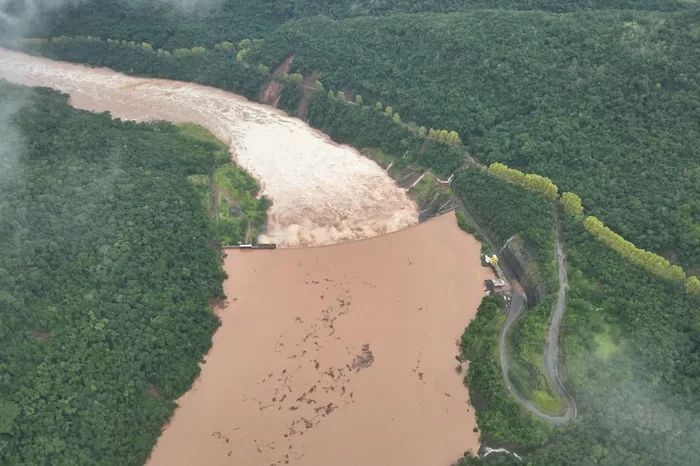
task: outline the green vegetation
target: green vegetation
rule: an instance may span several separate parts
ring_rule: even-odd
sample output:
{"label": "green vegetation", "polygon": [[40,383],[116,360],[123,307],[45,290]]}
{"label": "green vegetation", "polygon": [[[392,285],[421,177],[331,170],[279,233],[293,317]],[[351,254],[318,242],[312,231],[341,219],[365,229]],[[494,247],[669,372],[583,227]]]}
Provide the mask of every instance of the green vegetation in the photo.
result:
{"label": "green vegetation", "polygon": [[669,261],[653,253],[638,248],[622,237],[608,228],[599,220],[592,216],[588,216],[583,220],[583,225],[589,233],[630,261],[644,268],[650,272],[658,276],[671,281],[682,282],[686,281],[686,275],[682,268],[676,265],[671,265]]}
{"label": "green vegetation", "polygon": [[[338,0],[311,4],[294,0],[250,2],[227,0],[192,12],[161,3],[119,0],[108,5],[94,0],[47,17],[55,35],[88,35],[152,44],[153,49],[208,47],[249,37],[265,38],[265,45],[245,53],[247,61],[273,67],[293,51],[297,55],[293,70],[306,74],[319,69],[324,86],[361,95],[367,105],[379,101],[402,113],[400,119],[456,132],[481,160],[503,162],[552,178],[563,189],[580,194],[594,214],[641,247],[661,253],[694,270],[700,267],[700,220],[698,168],[691,153],[700,137],[697,127],[698,87],[695,58],[697,3],[693,1],[530,1],[514,0],[383,2]],[[233,89],[226,74],[209,72],[201,61],[176,67],[160,62],[150,64],[158,73]],[[112,67],[150,75],[142,60],[124,56],[111,62]],[[74,56],[65,50],[54,52],[66,58],[94,63],[101,54]],[[255,95],[252,84],[245,95]]]}
{"label": "green vegetation", "polygon": [[526,280],[522,280],[526,289],[539,286],[545,290],[540,294],[541,301],[514,324],[509,335],[509,342],[511,358],[511,378],[519,393],[533,401],[545,411],[558,414],[560,407],[554,388],[549,386],[543,367],[543,355],[552,307],[557,286],[554,259],[554,246],[553,213],[551,202],[544,199],[537,190],[522,191],[525,185],[511,183],[491,169],[487,170],[471,167],[457,174],[453,184],[454,191],[468,207],[479,224],[496,244],[503,245],[511,236],[518,235],[523,241],[529,263],[524,264],[528,271]]}
{"label": "green vegetation", "polygon": [[433,176],[425,175],[411,190],[409,194],[420,208],[420,214],[424,217],[428,218],[444,212],[451,204],[451,198],[452,194],[448,186],[438,183]]}
{"label": "green vegetation", "polygon": [[558,193],[558,188],[550,179],[537,175],[524,173],[500,163],[493,163],[488,168],[488,172],[499,179],[518,185],[526,190],[550,200],[559,200],[565,212],[577,220],[581,221],[585,229],[597,239],[631,262],[644,268],[650,273],[667,280],[686,284],[686,291],[692,295],[698,295],[696,288],[697,277],[687,277],[685,272],[680,266],[671,264],[668,260],[654,253],[638,248],[633,244],[607,227],[597,217],[589,216],[582,219],[584,211],[580,199],[576,194],[565,193],[560,197]]}
{"label": "green vegetation", "polygon": [[[551,178],[559,186],[582,197],[591,212],[638,246],[661,254],[695,272],[700,266],[700,208],[695,200],[700,198],[699,169],[691,150],[700,137],[693,115],[699,106],[694,57],[696,2],[625,1],[611,2],[572,1],[384,2],[331,1],[310,5],[295,1],[258,2],[253,8],[241,0],[227,0],[213,7],[190,11],[140,1],[89,2],[50,17],[54,34],[88,34],[134,44],[133,57],[103,48],[80,53],[51,45],[49,54],[149,75],[153,73],[202,82],[256,96],[262,75],[244,88],[242,79],[232,84],[230,75],[241,72],[224,58],[243,53],[248,72],[255,74],[259,63],[270,69],[295,52],[293,71],[307,75],[318,69],[326,89],[373,107],[377,102],[390,123],[399,111],[399,121],[417,122],[415,131],[433,126],[432,134],[453,134],[465,141],[480,161],[501,162]],[[339,140],[348,139],[338,128],[327,102],[317,101],[323,116],[310,119]],[[176,66],[166,60],[146,59],[159,49],[201,51]],[[432,153],[419,162],[446,176],[461,164],[458,160],[434,163]],[[282,103],[290,109],[298,103],[299,93],[292,84],[284,89]],[[265,38],[264,42],[247,41],[250,47],[241,47],[243,37]],[[358,114],[351,120],[364,126],[368,117]],[[390,134],[385,143],[401,149]],[[373,132],[382,127],[371,120]]]}
{"label": "green vegetation", "polygon": [[499,296],[485,297],[480,306],[476,318],[472,321],[462,337],[460,344],[462,358],[470,361],[469,370],[465,378],[465,382],[469,388],[471,401],[476,409],[477,420],[481,431],[482,442],[490,446],[498,444],[515,445],[520,448],[538,446],[545,442],[549,433],[548,427],[528,414],[524,413],[519,405],[506,390],[500,366],[498,354],[498,334],[505,320],[505,315],[503,311],[504,303]]}
{"label": "green vegetation", "polygon": [[[466,205],[479,224],[496,244],[502,245],[512,236],[517,235],[523,239],[526,247],[530,251],[532,256],[538,258],[537,263],[531,265],[538,271],[536,281],[544,283],[550,290],[556,289],[556,280],[554,258],[554,250],[553,211],[550,203],[534,193],[524,191],[516,186],[491,175],[487,171],[474,166],[457,173],[452,185],[454,191]],[[508,215],[501,214],[508,211]],[[514,208],[517,202],[518,208]]]}
{"label": "green vegetation", "polygon": [[[534,279],[554,291],[553,202],[555,198],[566,214],[564,228],[570,283],[562,337],[564,363],[561,375],[577,401],[581,416],[559,429],[549,429],[520,409],[505,391],[495,350],[497,334],[503,319],[496,303],[486,301],[464,337],[464,353],[472,362],[467,376],[484,441],[490,446],[514,447],[533,464],[694,464],[700,454],[700,376],[699,280],[673,265],[678,262],[691,275],[700,271],[700,165],[695,149],[700,145],[698,69],[698,5],[696,1],[624,0],[543,0],[407,1],[332,0],[321,2],[223,0],[210,9],[188,11],[141,0],[92,1],[62,10],[50,19],[54,35],[90,35],[103,38],[33,41],[29,50],[58,58],[108,66],[128,72],[202,82],[255,97],[275,66],[293,52],[296,58],[280,99],[283,109],[296,114],[306,88],[300,87],[298,78],[318,71],[321,83],[304,113],[309,122],[335,139],[365,149],[399,181],[428,169],[442,178],[457,172],[451,188],[492,241],[500,244],[515,236],[533,261]],[[549,310],[546,299],[512,328],[513,355],[522,370],[518,383],[540,405],[555,410],[536,360]],[[478,161],[511,165],[523,176],[504,169],[461,168],[469,162],[460,139]],[[200,170],[190,176],[205,205],[207,174]],[[0,404],[5,419],[22,419],[18,403],[11,401]],[[242,182],[233,197],[255,196]],[[510,459],[493,455],[484,462],[509,463]],[[420,184],[417,192],[430,196],[431,185]],[[17,422],[2,421],[0,432]],[[460,464],[479,462],[471,457]]]}
{"label": "green vegetation", "polygon": [[401,159],[394,156],[388,154],[380,149],[376,148],[365,148],[361,151],[363,155],[373,160],[385,170],[389,170],[399,164]]}
{"label": "green vegetation", "polygon": [[322,92],[318,92],[313,95],[308,114],[308,120],[311,125],[325,132],[338,142],[349,143],[361,148],[371,147],[380,149],[384,152],[393,156],[406,158],[406,162],[421,167],[431,168],[438,175],[447,177],[463,164],[464,154],[459,148],[451,144],[435,138],[427,138],[419,134],[417,128],[412,128],[394,120],[392,114],[373,106],[368,106],[338,98]]}
{"label": "green vegetation", "polygon": [[218,166],[210,175],[192,175],[188,178],[194,187],[204,207],[214,221],[214,227],[218,241],[225,246],[240,242],[253,243],[264,230],[267,218],[266,213],[271,203],[264,197],[258,198],[259,188],[254,179],[231,161],[227,148],[206,129],[193,124],[182,124],[178,126],[183,134],[210,146]]}
{"label": "green vegetation", "polygon": [[400,112],[402,120],[457,131],[475,157],[489,163],[498,161],[551,178],[563,190],[579,194],[592,213],[642,248],[655,251],[694,270],[700,267],[700,210],[696,200],[700,198],[700,170],[693,149],[700,140],[696,109],[700,107],[697,73],[696,35],[697,9],[671,13],[598,10],[594,12],[561,14],[538,11],[474,11],[442,15],[428,14],[363,17],[341,20],[318,17],[289,22],[265,37],[265,44],[252,59],[274,64],[289,53],[295,52],[294,71],[306,74],[319,69],[324,87],[360,93],[368,104],[378,100]]}
{"label": "green vegetation", "polygon": [[470,222],[466,215],[461,209],[456,209],[455,213],[457,220],[458,225],[461,229],[467,233],[474,235],[478,240],[478,235],[474,227]]}
{"label": "green vegetation", "polygon": [[574,218],[581,219],[583,215],[584,209],[583,211],[582,201],[580,197],[574,193],[566,192],[561,194],[560,201],[562,206],[565,212],[566,213]]}
{"label": "green vegetation", "polygon": [[691,464],[697,454],[697,440],[700,436],[700,424],[697,419],[700,379],[697,368],[700,315],[697,307],[679,285],[655,278],[640,268],[632,266],[616,253],[594,239],[576,221],[568,221],[564,230],[571,278],[567,311],[563,324],[565,372],[566,379],[572,387],[581,412],[580,420],[551,439],[557,444],[532,455],[535,464],[555,464],[565,449],[590,442],[580,456],[582,464],[592,464],[611,454],[617,464]]}
{"label": "green vegetation", "polygon": [[255,98],[270,75],[269,68],[262,66],[252,66],[245,62],[237,59],[237,53],[260,46],[259,42],[251,43],[242,41],[236,45],[229,43],[217,44],[209,48],[197,47],[166,50],[154,47],[150,43],[111,39],[102,39],[90,36],[60,37],[48,39],[32,39],[23,42],[26,51],[40,53],[48,57],[108,67],[128,73],[151,77],[176,79],[214,86],[241,94],[249,98]]}
{"label": "green vegetation", "polygon": [[514,326],[509,336],[511,363],[510,378],[520,394],[530,399],[544,412],[557,416],[563,408],[554,388],[549,383],[543,365],[543,356],[546,344],[546,338],[555,298],[555,294],[550,294],[533,308],[528,310]]}
{"label": "green vegetation", "polygon": [[[519,436],[502,435],[513,423],[532,418],[522,411],[518,421],[503,417],[493,424],[488,416],[500,403],[476,407],[484,414],[478,417],[483,437],[491,447],[514,447],[533,464],[599,464],[609,460],[614,464],[689,464],[697,454],[697,440],[700,436],[700,425],[695,414],[700,408],[697,395],[700,385],[697,364],[700,333],[700,314],[692,296],[684,292],[683,284],[660,279],[629,262],[590,234],[578,218],[566,215],[564,231],[570,278],[566,312],[562,327],[564,365],[560,371],[565,384],[577,401],[579,418],[552,431],[540,442],[523,442]],[[538,308],[529,310],[513,330],[511,341],[515,370],[514,383],[542,407],[556,411],[556,403],[538,381],[537,360],[541,355],[546,318],[551,307],[546,298]],[[510,234],[515,224],[525,232],[532,230],[532,225],[552,225],[547,210],[536,210],[528,192],[514,184],[507,183],[518,193],[510,193],[510,204],[498,203],[491,209],[472,209],[476,220]],[[468,203],[478,199],[497,199],[504,183],[484,170],[471,169],[455,178],[464,181],[464,187],[456,186],[457,191]],[[498,368],[496,356],[476,353],[479,363],[468,374],[469,387],[492,387],[498,397],[509,401],[504,388],[493,379]],[[465,333],[472,342],[481,334],[480,314]],[[530,225],[518,225],[523,210],[530,213]],[[489,374],[480,366],[490,360],[496,365]],[[496,332],[492,330],[492,348],[496,345]],[[490,458],[487,462],[508,461],[503,458]],[[461,464],[474,464],[475,459],[464,459]],[[479,192],[469,189],[477,183]],[[489,437],[494,432],[501,433],[499,437]]]}
{"label": "green vegetation", "polygon": [[[31,39],[22,42],[24,50],[54,58],[82,62],[97,66],[107,66],[121,71],[149,76],[172,78],[206,84],[241,93],[250,98],[255,98],[266,80],[271,79],[269,67],[259,64],[253,65],[233,58],[233,54],[220,46],[209,49],[199,48],[196,54],[189,49],[157,50],[146,44],[85,36],[61,37],[47,39]],[[430,130],[402,124],[390,108],[384,109],[362,105],[362,101],[346,101],[343,94],[316,92],[312,97],[308,115],[309,124],[325,132],[341,143],[349,143],[361,148],[378,148],[396,157],[406,157],[408,163],[432,169],[436,174],[447,177],[464,163],[464,154],[455,139],[458,135],[447,133],[443,130]],[[282,107],[294,114],[301,96],[298,79],[291,79],[283,91],[280,101]],[[231,47],[246,51],[259,49],[263,45],[259,40],[249,45],[249,41],[243,40],[237,46],[229,42]]]}
{"label": "green vegetation", "polygon": [[[3,110],[3,146],[0,150],[0,397],[0,464],[142,465],[165,422],[174,410],[174,401],[191,385],[218,321],[210,310],[210,300],[221,297],[223,275],[215,232],[188,177],[209,177],[222,163],[219,145],[191,126],[181,129],[165,124],[139,124],[115,121],[107,115],[72,110],[62,95],[46,90],[30,90],[0,83],[0,106]],[[6,116],[4,109],[16,109]]]}
{"label": "green vegetation", "polygon": [[289,21],[321,15],[336,19],[370,16],[388,17],[402,13],[436,13],[467,12],[482,9],[521,10],[541,10],[555,12],[608,9],[675,11],[694,8],[695,2],[685,0],[438,0],[390,0],[386,1],[366,0],[326,0],[322,2],[311,2],[300,0],[224,0],[190,3],[197,8],[173,8],[172,3],[141,0],[113,0],[109,2],[93,0],[82,2],[47,15],[44,22],[53,27],[54,35],[74,35],[81,25],[81,34],[102,35],[106,31],[112,32],[114,36],[139,42],[150,41],[158,47],[166,48],[189,47],[193,44],[208,46],[224,41],[238,40],[248,37],[261,37]]}
{"label": "green vegetation", "polygon": [[541,195],[551,200],[557,199],[558,193],[558,187],[548,178],[533,174],[526,174],[518,170],[510,168],[503,164],[499,163],[493,163],[488,168],[490,173],[497,177],[512,183],[518,184],[527,190]]}
{"label": "green vegetation", "polygon": [[595,355],[600,358],[608,359],[614,355],[618,351],[617,346],[613,340],[613,338],[610,333],[610,325],[604,327],[604,329],[601,333],[597,333],[593,336],[595,344]]}
{"label": "green vegetation", "polygon": [[265,227],[267,209],[271,203],[265,198],[257,199],[258,187],[254,180],[245,172],[231,163],[227,163],[214,172],[213,177],[215,202],[218,208],[215,214],[216,224],[219,239],[222,244],[235,244],[239,242],[253,243]]}

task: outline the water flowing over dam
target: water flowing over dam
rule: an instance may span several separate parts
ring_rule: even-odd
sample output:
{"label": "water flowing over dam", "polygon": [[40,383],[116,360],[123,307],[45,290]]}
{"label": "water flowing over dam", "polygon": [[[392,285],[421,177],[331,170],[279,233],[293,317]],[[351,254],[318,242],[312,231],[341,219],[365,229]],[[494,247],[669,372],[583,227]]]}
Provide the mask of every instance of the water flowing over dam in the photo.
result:
{"label": "water flowing over dam", "polygon": [[272,200],[267,231],[258,241],[288,246],[279,250],[242,245],[224,250],[225,302],[213,309],[221,321],[194,385],[177,400],[177,408],[154,447],[147,465],[314,465],[365,466],[450,464],[468,451],[476,455],[480,445],[475,414],[462,380],[468,365],[456,360],[461,332],[473,318],[484,292],[483,280],[494,276],[479,263],[480,243],[460,229],[452,212],[418,225],[417,207],[381,167],[352,148],[333,143],[328,137],[280,111],[221,90],[185,82],[133,77],[110,70],[44,59],[0,48],[0,78],[18,84],[50,87],[69,94],[72,106],[137,121],[193,122],[208,129],[228,146],[234,161],[258,180],[263,194]]}
{"label": "water flowing over dam", "polygon": [[260,240],[286,246],[321,245],[371,237],[405,228],[418,222],[417,209],[401,188],[376,164],[351,147],[338,145],[300,120],[289,117],[284,112],[252,102],[230,92],[191,83],[129,76],[104,68],[97,68],[46,59],[0,48],[0,78],[17,84],[48,87],[70,94],[70,104],[77,108],[100,112],[108,111],[115,117],[138,121],[164,120],[176,123],[193,122],[208,129],[228,146],[235,161],[260,182],[263,194],[272,200],[267,232]]}

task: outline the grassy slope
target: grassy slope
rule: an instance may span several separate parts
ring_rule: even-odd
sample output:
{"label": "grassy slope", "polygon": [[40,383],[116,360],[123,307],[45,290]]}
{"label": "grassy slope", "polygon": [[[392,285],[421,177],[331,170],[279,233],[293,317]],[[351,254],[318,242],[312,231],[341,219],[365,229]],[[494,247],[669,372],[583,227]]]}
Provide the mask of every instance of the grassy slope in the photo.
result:
{"label": "grassy slope", "polygon": [[218,240],[223,245],[237,244],[239,242],[255,242],[258,236],[265,228],[270,201],[264,197],[258,197],[259,187],[254,179],[231,161],[226,146],[203,127],[192,124],[180,124],[178,126],[183,134],[212,146],[218,166],[210,175],[193,175],[189,177],[203,205],[213,220]]}

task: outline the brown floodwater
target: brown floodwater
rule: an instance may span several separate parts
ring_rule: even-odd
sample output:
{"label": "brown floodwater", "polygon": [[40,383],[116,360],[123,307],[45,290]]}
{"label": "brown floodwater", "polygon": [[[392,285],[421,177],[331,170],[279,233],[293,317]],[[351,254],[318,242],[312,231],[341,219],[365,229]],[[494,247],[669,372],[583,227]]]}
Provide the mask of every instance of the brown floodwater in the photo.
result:
{"label": "brown floodwater", "polygon": [[332,246],[268,251],[227,250],[225,259],[227,303],[218,312],[222,324],[214,336],[212,348],[192,389],[178,400],[179,407],[157,443],[148,462],[149,466],[198,465],[254,465],[418,466],[451,464],[467,450],[479,449],[473,409],[468,405],[468,393],[457,370],[458,339],[474,313],[484,293],[483,281],[492,274],[479,263],[480,244],[458,228],[453,214],[446,215],[390,235]]}
{"label": "brown floodwater", "polygon": [[178,400],[179,406],[159,439],[147,464],[154,466],[193,465],[406,466],[449,465],[466,451],[478,449],[475,417],[462,381],[464,370],[455,359],[459,335],[474,315],[484,291],[483,280],[493,275],[479,264],[480,243],[457,228],[454,215],[447,214],[417,226],[417,208],[380,167],[350,147],[337,145],[299,120],[227,92],[190,83],[127,76],[117,72],[39,58],[0,48],[0,77],[19,84],[51,87],[70,94],[72,106],[95,111],[108,111],[117,117],[139,121],[156,120],[199,123],[227,144],[235,160],[261,183],[264,194],[273,200],[266,239],[284,246],[317,245],[364,239],[331,246],[269,250],[227,250],[224,265],[229,278],[225,281],[226,305],[216,311],[222,321],[193,387]]}
{"label": "brown floodwater", "polygon": [[78,108],[95,111],[108,111],[116,117],[138,121],[163,120],[174,122],[193,122],[205,127],[230,147],[232,158],[261,184],[263,194],[274,202],[268,213],[268,229],[262,240],[289,246],[329,244],[370,237],[402,229],[418,222],[417,208],[407,195],[378,165],[349,146],[335,144],[325,135],[279,110],[249,101],[230,92],[186,82],[128,76],[106,68],[97,68],[46,59],[0,48],[0,79],[24,85],[50,87],[69,94],[71,104]]}

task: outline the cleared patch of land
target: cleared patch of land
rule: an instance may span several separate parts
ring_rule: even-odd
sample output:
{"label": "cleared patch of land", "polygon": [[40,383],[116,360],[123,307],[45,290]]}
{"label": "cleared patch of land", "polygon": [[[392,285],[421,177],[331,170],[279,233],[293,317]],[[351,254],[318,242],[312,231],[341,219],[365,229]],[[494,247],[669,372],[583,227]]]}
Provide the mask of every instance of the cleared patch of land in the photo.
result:
{"label": "cleared patch of land", "polygon": [[454,214],[447,214],[404,231],[367,240],[325,247],[266,251],[227,250],[225,259],[227,304],[217,311],[223,324],[214,336],[213,346],[192,389],[179,400],[179,407],[154,449],[149,465],[233,464],[258,465],[388,465],[450,464],[468,450],[475,452],[479,445],[475,419],[456,359],[458,336],[474,315],[483,294],[483,280],[492,275],[479,262],[480,244],[457,227]]}

